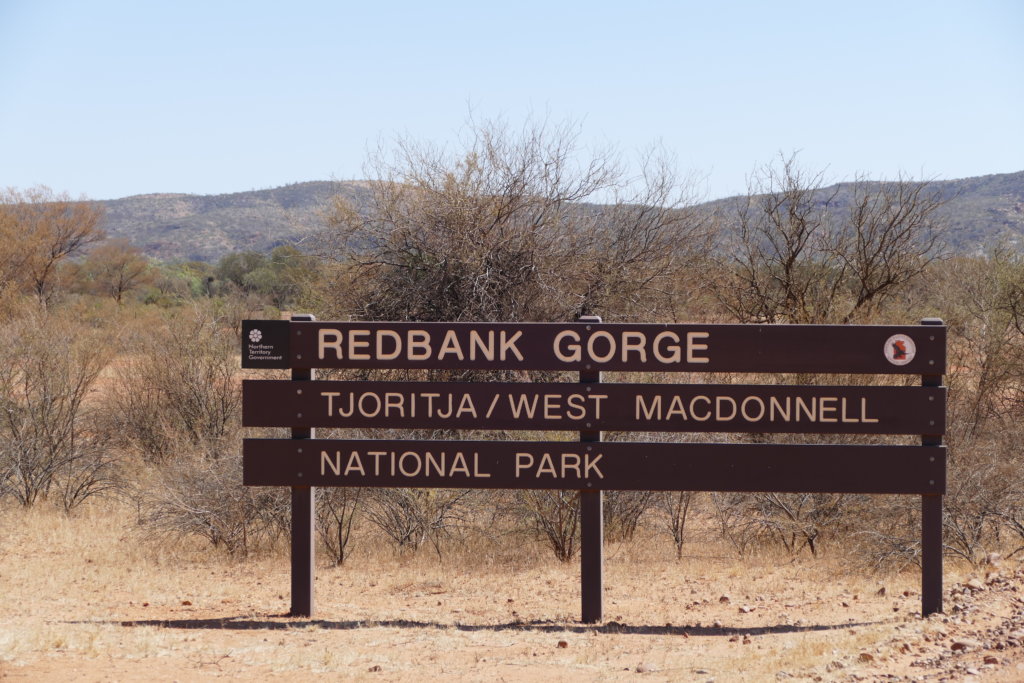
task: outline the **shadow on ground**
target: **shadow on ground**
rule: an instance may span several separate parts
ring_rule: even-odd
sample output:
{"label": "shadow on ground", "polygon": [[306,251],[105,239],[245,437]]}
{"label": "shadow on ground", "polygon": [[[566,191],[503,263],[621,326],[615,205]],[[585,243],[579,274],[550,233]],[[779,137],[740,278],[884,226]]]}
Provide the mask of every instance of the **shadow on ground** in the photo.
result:
{"label": "shadow on ground", "polygon": [[881,624],[885,622],[852,622],[836,624],[796,625],[783,624],[767,626],[744,627],[690,625],[631,625],[612,621],[595,625],[563,623],[551,621],[517,621],[495,624],[468,624],[405,620],[379,620],[339,621],[291,618],[286,615],[269,615],[266,619],[236,617],[164,620],[157,619],[119,621],[78,621],[65,623],[86,624],[109,624],[127,627],[152,627],[176,629],[243,630],[295,630],[311,628],[330,630],[349,630],[379,628],[432,629],[470,632],[489,631],[527,631],[561,633],[591,633],[670,636],[752,636],[836,630]]}

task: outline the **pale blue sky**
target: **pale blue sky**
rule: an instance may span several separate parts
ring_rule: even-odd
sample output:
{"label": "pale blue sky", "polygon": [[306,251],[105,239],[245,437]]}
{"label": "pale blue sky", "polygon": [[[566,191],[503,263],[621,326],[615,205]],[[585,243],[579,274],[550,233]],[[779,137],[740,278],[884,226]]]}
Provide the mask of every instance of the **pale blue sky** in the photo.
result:
{"label": "pale blue sky", "polygon": [[478,120],[502,116],[515,125],[530,114],[582,121],[584,140],[596,146],[611,143],[627,154],[658,140],[676,156],[680,169],[704,175],[708,199],[742,192],[750,170],[781,152],[800,150],[802,164],[841,181],[858,172],[950,178],[1024,170],[1024,2],[1018,0],[803,2],[512,2],[289,2],[0,0],[0,187],[42,185],[99,199],[154,192],[218,193],[263,188],[307,180],[360,178],[367,148],[398,134],[441,143],[455,139],[471,107]]}

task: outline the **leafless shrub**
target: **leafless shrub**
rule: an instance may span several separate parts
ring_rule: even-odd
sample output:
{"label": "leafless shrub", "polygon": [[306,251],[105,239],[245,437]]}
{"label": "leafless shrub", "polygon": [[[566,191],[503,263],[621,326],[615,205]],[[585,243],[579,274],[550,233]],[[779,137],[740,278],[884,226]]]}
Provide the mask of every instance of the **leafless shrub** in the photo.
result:
{"label": "leafless shrub", "polygon": [[108,407],[108,417],[120,434],[126,445],[135,449],[148,461],[162,462],[185,450],[201,449],[214,458],[238,445],[230,439],[235,436],[239,425],[241,395],[237,369],[237,340],[207,308],[198,306],[174,318],[135,341],[134,352],[118,365]]}
{"label": "leafless shrub", "polygon": [[233,555],[244,556],[260,545],[278,537],[283,527],[282,520],[286,520],[288,500],[285,490],[278,487],[245,487],[240,483],[241,459],[239,454],[226,454],[222,457],[212,458],[200,453],[183,454],[160,468],[152,484],[139,493],[140,526],[173,541],[190,536],[198,536]]}
{"label": "leafless shrub", "polygon": [[423,489],[394,488],[390,489],[376,489],[369,492],[365,510],[366,517],[396,543],[400,549],[416,550],[428,540],[440,557],[441,551],[441,539],[450,536],[463,517],[465,504],[472,496],[473,492],[465,489]]}
{"label": "leafless shrub", "polygon": [[325,487],[318,489],[316,499],[316,520],[317,532],[321,542],[334,563],[339,566],[345,563],[352,532],[353,525],[363,505],[366,491],[360,488],[336,487]]}
{"label": "leafless shrub", "polygon": [[111,448],[108,434],[89,437],[87,445],[80,446],[82,456],[75,461],[72,466],[63,469],[55,479],[50,495],[56,497],[64,511],[69,512],[93,496],[104,494],[120,494],[124,489],[125,482],[122,476],[120,454]]}
{"label": "leafless shrub", "polygon": [[765,534],[765,528],[758,520],[754,512],[751,494],[727,492],[712,492],[710,496],[713,516],[720,535],[740,556],[746,555],[758,544]]}
{"label": "leafless shrub", "polygon": [[654,494],[649,491],[605,491],[603,495],[603,511],[604,539],[611,542],[632,540],[642,518],[652,505]]}
{"label": "leafless shrub", "polygon": [[560,561],[568,562],[575,556],[579,545],[580,505],[580,492],[567,490],[524,490],[517,497],[519,504],[518,513],[534,532],[548,543],[555,555]]}
{"label": "leafless shrub", "polygon": [[949,454],[947,494],[944,498],[944,542],[947,552],[974,564],[981,562],[989,551],[1002,550],[1004,530],[1015,536],[1024,478],[1020,471],[1024,461],[1015,451],[1021,435],[1019,429],[1013,429],[1003,435],[987,434],[984,439],[976,439],[960,445]]}
{"label": "leafless shrub", "polygon": [[842,519],[848,496],[840,494],[814,493],[787,494],[781,493],[763,493],[754,495],[752,510],[756,512],[755,520],[763,529],[763,533],[779,544],[789,553],[796,553],[805,548],[816,556],[818,552],[818,542],[825,530],[836,525]]}
{"label": "leafless shrub", "polygon": [[851,531],[847,538],[848,555],[859,565],[874,571],[898,571],[908,567],[921,565],[921,496],[891,495],[870,497],[870,508],[862,511],[863,515],[858,521],[858,528]]}
{"label": "leafless shrub", "polygon": [[1017,546],[1008,552],[1007,557],[1012,557],[1024,550],[1024,491],[1021,486],[1019,480],[1016,480],[1016,490],[1009,504],[1000,513],[999,523],[1014,537],[1013,545]]}
{"label": "leafless shrub", "polygon": [[6,349],[4,363],[0,364],[0,494],[10,496],[26,507],[51,496],[67,511],[91,497],[117,487],[116,459],[108,446],[106,434],[89,428],[92,407],[86,401],[98,376],[109,360],[109,350],[100,335],[84,326],[71,323],[53,314],[42,313],[12,323],[0,331],[0,344]]}
{"label": "leafless shrub", "polygon": [[677,560],[682,558],[684,544],[686,537],[686,526],[697,491],[670,491],[656,493],[653,501],[655,506],[662,514],[664,527],[670,535],[675,546]]}
{"label": "leafless shrub", "polygon": [[147,477],[135,487],[142,527],[165,538],[176,539],[198,536],[234,555],[243,556],[276,538],[288,526],[287,499],[281,488],[247,487],[241,484],[240,382],[237,357],[238,341],[231,324],[218,317],[215,303],[204,302],[178,311],[169,312],[142,331],[133,333],[125,342],[126,354],[116,363],[103,418],[117,432],[121,447],[137,454],[146,466]]}
{"label": "leafless shrub", "polygon": [[[711,494],[711,512],[722,536],[741,556],[760,546],[775,546],[793,555],[806,550],[816,557],[826,540],[833,540],[858,530],[858,519],[864,518],[868,496],[851,494],[758,492],[719,492]],[[750,443],[790,443],[803,445],[834,443],[835,437],[812,434],[723,434],[720,440]],[[872,443],[885,441],[888,437],[841,435],[843,443]],[[840,378],[832,377],[826,381],[822,376],[802,375],[797,384],[826,384],[838,382]]]}
{"label": "leafless shrub", "polygon": [[1018,536],[1019,505],[1024,487],[1024,462],[1019,453],[1024,405],[1024,286],[1024,262],[1017,251],[997,247],[984,257],[953,259],[936,273],[936,295],[943,300],[944,315],[950,331],[948,384],[949,388],[947,443],[949,448],[948,482],[944,505],[944,533],[947,552],[973,563],[981,561],[989,550],[1004,550],[1003,543]]}

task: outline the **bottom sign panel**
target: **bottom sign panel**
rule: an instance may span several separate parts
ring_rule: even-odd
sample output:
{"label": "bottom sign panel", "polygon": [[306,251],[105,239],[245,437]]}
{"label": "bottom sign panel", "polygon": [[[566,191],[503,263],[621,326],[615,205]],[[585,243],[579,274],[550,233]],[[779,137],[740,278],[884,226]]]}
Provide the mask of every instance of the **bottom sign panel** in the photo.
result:
{"label": "bottom sign panel", "polygon": [[769,492],[891,493],[945,493],[946,452],[944,446],[901,446],[571,442],[423,441],[245,439],[243,447],[243,484],[248,485],[292,486],[409,487],[540,489],[682,490]]}

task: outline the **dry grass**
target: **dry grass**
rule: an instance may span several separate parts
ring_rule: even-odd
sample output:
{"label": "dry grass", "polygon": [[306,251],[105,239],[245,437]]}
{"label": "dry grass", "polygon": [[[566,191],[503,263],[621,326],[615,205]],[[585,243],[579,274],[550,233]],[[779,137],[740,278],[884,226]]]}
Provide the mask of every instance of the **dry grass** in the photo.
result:
{"label": "dry grass", "polygon": [[[178,680],[228,677],[281,679],[346,677],[412,681],[429,676],[467,680],[613,680],[641,674],[653,680],[773,680],[786,675],[831,680],[857,674],[873,679],[891,671],[904,675],[928,673],[908,666],[921,653],[898,651],[906,641],[925,647],[925,635],[953,625],[913,616],[919,608],[918,577],[914,572],[885,577],[848,573],[842,561],[793,561],[787,557],[761,557],[743,561],[715,556],[716,547],[676,563],[670,543],[661,539],[611,546],[606,556],[605,623],[594,627],[579,623],[578,566],[558,564],[533,545],[510,537],[504,546],[471,542],[439,559],[428,551],[401,557],[380,544],[362,543],[344,568],[318,567],[316,619],[287,618],[289,571],[285,553],[236,562],[201,545],[160,546],[141,538],[129,509],[108,503],[85,508],[72,519],[47,510],[0,509],[0,596],[0,677],[15,680]],[[1007,619],[1016,602],[985,604],[993,619]],[[987,672],[1020,673],[1011,661]],[[947,571],[947,584],[961,577]]]}

